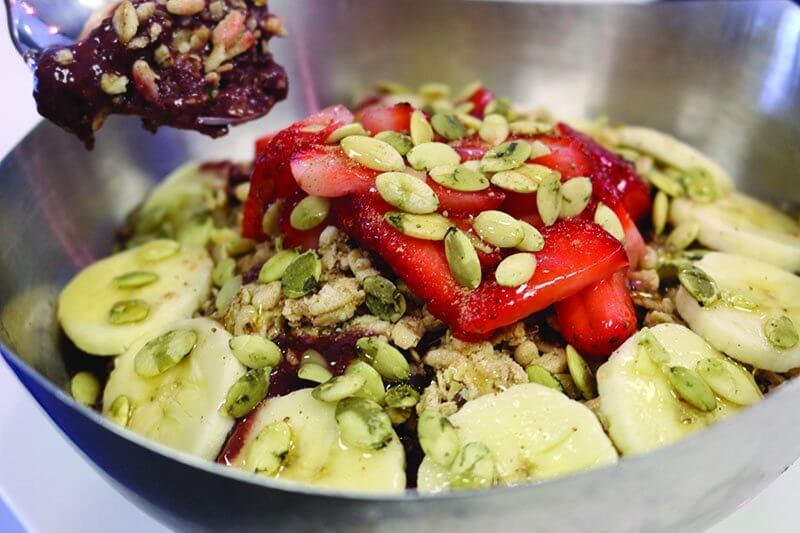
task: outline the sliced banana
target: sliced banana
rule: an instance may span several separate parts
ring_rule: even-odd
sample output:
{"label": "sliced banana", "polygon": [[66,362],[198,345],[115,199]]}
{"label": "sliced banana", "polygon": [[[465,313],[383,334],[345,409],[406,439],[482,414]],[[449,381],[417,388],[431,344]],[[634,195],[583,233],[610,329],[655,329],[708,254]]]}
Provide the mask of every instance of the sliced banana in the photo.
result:
{"label": "sliced banana", "polygon": [[206,250],[181,247],[176,241],[155,240],[139,247],[118,253],[88,266],[72,279],[62,291],[58,300],[58,319],[67,335],[81,350],[94,355],[117,355],[125,351],[135,339],[152,331],[163,324],[190,317],[210,294],[212,262]]}
{"label": "sliced banana", "polygon": [[669,165],[685,171],[697,167],[704,169],[712,176],[720,192],[726,192],[734,189],[733,181],[729,175],[723,168],[696,149],[669,135],[649,128],[634,126],[621,126],[613,129],[615,138],[619,144],[648,154]]}
{"label": "sliced banana", "polygon": [[679,313],[692,329],[717,349],[740,361],[762,369],[778,372],[784,372],[800,366],[800,344],[784,349],[771,343],[765,331],[767,322],[776,317],[785,316],[800,328],[800,277],[767,263],[743,256],[713,252],[707,254],[694,264],[713,279],[722,296],[719,302],[703,307],[682,286],[676,296],[676,306]]}
{"label": "sliced banana", "polygon": [[[232,354],[229,347],[230,334],[218,323],[206,318],[195,318],[163,325],[149,335],[137,339],[125,354],[117,358],[103,394],[103,414],[118,421],[120,403],[127,404],[129,412],[121,421],[127,428],[164,445],[213,461],[221,449],[235,421],[221,412],[220,407],[225,401],[228,390],[247,370]],[[160,374],[146,378],[137,373],[135,365],[136,356],[147,342],[166,332],[174,330],[193,330],[198,337],[194,348],[179,363]]]}
{"label": "sliced banana", "polygon": [[274,477],[324,487],[382,492],[401,491],[405,489],[405,456],[403,447],[394,431],[388,445],[378,450],[366,450],[349,446],[341,441],[335,416],[336,404],[319,401],[313,398],[311,389],[303,389],[281,397],[272,398],[261,404],[255,413],[251,415],[252,425],[248,428],[243,447],[230,464],[235,467],[250,471],[255,471],[259,458],[255,456],[254,442],[262,429],[277,421],[285,421],[291,429],[291,447]]}
{"label": "sliced banana", "polygon": [[[617,453],[594,414],[585,406],[550,388],[533,383],[515,385],[500,393],[483,396],[468,402],[449,419],[456,428],[463,445],[478,441],[488,447],[493,457],[498,483],[510,485],[544,479],[617,462]],[[440,492],[451,487],[452,473],[426,456],[418,470],[418,489],[424,492]]]}
{"label": "sliced banana", "polygon": [[800,272],[800,225],[795,220],[771,206],[742,194],[733,193],[710,204],[701,204],[686,198],[673,199],[670,216],[673,224],[689,222],[697,222],[699,229],[698,239],[701,244],[713,249],[755,258],[793,272]]}
{"label": "sliced banana", "polygon": [[647,349],[640,349],[640,341],[645,334],[641,332],[630,338],[612,354],[608,361],[598,369],[597,377],[601,409],[609,434],[622,455],[643,453],[671,443],[730,415],[741,407],[716,395],[716,408],[709,412],[703,412],[680,400],[671,385],[668,373],[669,367],[684,367],[695,372],[699,362],[709,358],[728,361],[725,357],[710,346],[699,336],[684,326],[673,324],[662,324],[648,330],[665,351],[663,358],[656,354],[649,354]]}

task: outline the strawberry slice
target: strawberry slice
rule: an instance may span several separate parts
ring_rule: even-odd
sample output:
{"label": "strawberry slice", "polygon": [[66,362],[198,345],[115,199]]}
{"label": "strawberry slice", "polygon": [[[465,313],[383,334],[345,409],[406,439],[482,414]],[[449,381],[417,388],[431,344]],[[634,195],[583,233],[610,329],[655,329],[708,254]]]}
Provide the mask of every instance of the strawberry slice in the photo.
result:
{"label": "strawberry slice", "polygon": [[478,87],[464,102],[469,102],[473,104],[473,108],[468,113],[477,118],[482,119],[484,116],[486,106],[495,98],[493,92],[482,86]]}
{"label": "strawberry slice", "polygon": [[392,106],[371,106],[365,109],[361,117],[362,126],[373,135],[380,132],[389,130],[404,133],[408,133],[410,129],[410,117],[414,108],[408,103],[399,103]]}
{"label": "strawberry slice", "polygon": [[454,190],[440,185],[428,177],[426,181],[438,197],[440,206],[440,211],[446,211],[461,214],[476,214],[485,210],[492,210],[496,209],[502,205],[506,197],[506,193],[498,188],[491,187],[482,191],[472,192],[466,192]]}
{"label": "strawberry slice", "polygon": [[625,271],[621,270],[572,296],[556,303],[555,307],[558,325],[564,338],[582,354],[597,357],[606,357],[637,331],[637,319],[633,303],[628,289]]}
{"label": "strawberry slice", "polygon": [[481,139],[476,135],[472,135],[450,143],[451,147],[460,155],[462,162],[473,160],[480,160],[487,151],[491,149],[492,145]]}
{"label": "strawberry slice", "polygon": [[365,192],[374,185],[375,179],[379,172],[366,168],[347,157],[339,146],[317,145],[299,151],[291,156],[290,166],[292,175],[301,189],[310,195],[326,197],[338,197],[350,194]]}
{"label": "strawberry slice", "polygon": [[269,134],[258,138],[255,143],[255,153],[254,160],[256,160],[262,156],[266,151],[274,136],[274,134]]}

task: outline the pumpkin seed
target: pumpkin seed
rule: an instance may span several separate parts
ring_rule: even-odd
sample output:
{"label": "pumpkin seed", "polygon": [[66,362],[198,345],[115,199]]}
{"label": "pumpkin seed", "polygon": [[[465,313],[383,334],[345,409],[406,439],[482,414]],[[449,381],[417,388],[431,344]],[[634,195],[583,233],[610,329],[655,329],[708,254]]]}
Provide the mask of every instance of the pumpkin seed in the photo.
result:
{"label": "pumpkin seed", "polygon": [[403,316],[406,310],[406,301],[404,296],[391,281],[381,276],[376,275],[364,278],[363,283],[363,288],[366,296],[365,302],[370,312],[377,317],[391,322],[395,322]]}
{"label": "pumpkin seed", "polygon": [[346,137],[351,136],[365,136],[369,137],[370,133],[366,131],[362,124],[357,122],[344,125],[339,127],[331,133],[325,141],[328,144],[335,144],[337,143]]}
{"label": "pumpkin seed", "polygon": [[468,114],[474,106],[471,102],[466,102],[456,107],[456,115],[459,120],[470,132],[474,132],[480,129],[482,124],[481,120],[469,114]]}
{"label": "pumpkin seed", "polygon": [[393,438],[394,434],[390,418],[376,402],[363,398],[345,398],[336,405],[335,418],[339,429],[341,440],[346,444],[357,448],[377,450],[384,448]]}
{"label": "pumpkin seed", "polygon": [[467,192],[472,192],[484,190],[490,187],[490,182],[483,174],[464,165],[445,165],[432,168],[429,173],[432,180],[445,187],[455,190]]}
{"label": "pumpkin seed", "polygon": [[725,359],[713,358],[706,358],[698,362],[696,369],[701,378],[707,383],[714,393],[723,398],[739,405],[751,405],[759,401],[762,397],[761,393],[750,374],[737,365]]}
{"label": "pumpkin seed", "polygon": [[551,151],[549,147],[539,140],[536,140],[530,143],[531,147],[531,153],[528,159],[535,159],[549,155],[550,155]]}
{"label": "pumpkin seed", "polygon": [[356,349],[360,357],[361,357],[377,370],[382,377],[390,381],[404,381],[408,379],[410,375],[410,369],[407,361],[401,352],[386,342],[375,337],[362,337],[356,343]]}
{"label": "pumpkin seed", "polygon": [[428,142],[424,143],[416,143],[416,146],[409,151],[406,157],[410,165],[417,170],[425,170],[429,171],[433,168],[448,165],[457,165],[460,161],[460,157],[456,151],[450,146],[446,144],[438,142]]}
{"label": "pumpkin seed", "polygon": [[264,264],[260,270],[258,280],[263,283],[269,283],[281,279],[288,266],[299,256],[299,252],[294,249],[280,251],[275,254],[268,260]]}
{"label": "pumpkin seed", "polygon": [[207,218],[200,222],[191,222],[179,228],[175,239],[183,246],[191,248],[205,248],[214,229],[214,225],[211,218]]}
{"label": "pumpkin seed", "polygon": [[500,114],[510,121],[514,120],[516,116],[513,108],[513,104],[511,100],[507,98],[498,98],[489,102],[484,109],[484,115],[496,114]]}
{"label": "pumpkin seed", "polygon": [[378,372],[373,366],[362,360],[356,359],[349,364],[345,371],[345,375],[353,375],[362,377],[365,381],[363,386],[352,395],[355,397],[365,398],[381,404],[384,400],[385,390],[383,380]]}
{"label": "pumpkin seed", "polygon": [[249,335],[240,335],[232,337],[229,341],[229,346],[233,354],[240,363],[249,368],[259,368],[267,366],[273,367],[278,365],[282,358],[282,354],[281,350],[275,343],[270,340],[260,336],[251,334]]}
{"label": "pumpkin seed", "polygon": [[687,194],[692,199],[700,203],[709,203],[715,200],[718,195],[715,182],[712,176],[704,168],[694,167],[687,170],[682,177],[682,181]]}
{"label": "pumpkin seed", "polygon": [[586,177],[575,177],[561,184],[562,203],[560,212],[559,214],[560,218],[572,218],[582,213],[587,206],[591,198],[593,189],[591,180]]}
{"label": "pumpkin seed", "polygon": [[654,231],[656,235],[661,235],[665,228],[668,216],[669,208],[669,198],[663,190],[659,190],[656,194],[653,203],[652,219],[653,223]]}
{"label": "pumpkin seed", "polygon": [[330,201],[328,198],[313,196],[307,196],[300,201],[293,209],[290,216],[290,225],[295,229],[302,231],[313,229],[326,219],[330,211]]}
{"label": "pumpkin seed", "polygon": [[499,188],[519,193],[531,193],[537,190],[539,183],[538,181],[530,178],[517,170],[496,172],[491,179],[491,183]]}
{"label": "pumpkin seed", "polygon": [[270,374],[272,369],[269,367],[263,367],[249,370],[232,385],[227,394],[224,406],[224,411],[230,416],[234,418],[239,418],[244,416],[250,412],[266,397],[270,383]]}
{"label": "pumpkin seed", "polygon": [[283,200],[277,200],[268,206],[264,214],[262,220],[262,229],[265,235],[275,237],[279,232],[279,223],[280,211],[283,204]]}
{"label": "pumpkin seed", "polygon": [[452,113],[437,113],[431,117],[431,124],[435,132],[450,141],[460,139],[466,136],[467,132],[463,124],[458,119],[456,115]]}
{"label": "pumpkin seed", "polygon": [[695,372],[683,366],[675,366],[669,368],[668,373],[669,381],[677,395],[691,406],[705,412],[710,412],[716,408],[717,402],[713,392],[707,383]]}
{"label": "pumpkin seed", "polygon": [[560,175],[551,174],[542,180],[539,186],[536,198],[537,208],[543,223],[548,226],[554,223],[558,218],[561,211],[563,200],[561,190],[561,184]]}
{"label": "pumpkin seed", "polygon": [[480,263],[477,253],[472,245],[468,236],[462,231],[456,228],[450,228],[445,235],[444,242],[446,257],[450,271],[458,283],[462,286],[471,289],[477,288],[480,283],[482,272]]}
{"label": "pumpkin seed", "polygon": [[408,174],[401,172],[386,172],[377,176],[375,184],[380,195],[387,203],[408,213],[421,214],[435,213],[439,206],[438,198],[432,189],[424,182]]}
{"label": "pumpkin seed", "polygon": [[180,251],[181,247],[178,242],[169,240],[154,240],[142,246],[137,254],[140,259],[146,262],[155,262],[164,260],[175,255]]}
{"label": "pumpkin seed", "polygon": [[98,379],[91,373],[86,371],[82,371],[75,374],[70,381],[70,392],[72,396],[78,403],[89,406],[94,405],[98,400],[101,388]]}
{"label": "pumpkin seed", "polygon": [[235,236],[225,243],[225,249],[227,254],[232,257],[239,257],[253,250],[255,246],[255,241],[237,236]]}
{"label": "pumpkin seed", "polygon": [[113,282],[114,286],[121,289],[128,289],[144,287],[158,281],[159,277],[157,273],[146,271],[132,271],[113,278]]}
{"label": "pumpkin seed", "polygon": [[501,144],[488,151],[481,160],[480,169],[485,172],[498,172],[506,170],[512,170],[522,165],[529,157],[531,153],[531,145],[523,141],[509,141]]}
{"label": "pumpkin seed", "polygon": [[479,137],[483,140],[493,145],[497,145],[505,141],[509,134],[509,125],[505,117],[499,114],[490,114],[485,116],[483,121],[478,131]]}
{"label": "pumpkin seed", "polygon": [[297,375],[300,379],[321,384],[326,382],[332,379],[333,375],[329,369],[318,364],[312,363],[303,363],[298,370]]}
{"label": "pumpkin seed", "polygon": [[425,83],[419,87],[418,94],[426,99],[433,100],[444,98],[447,98],[451,92],[451,88],[446,84],[437,82]]}
{"label": "pumpkin seed", "polygon": [[136,354],[134,358],[134,370],[141,377],[148,378],[160,375],[179,363],[192,352],[198,341],[198,334],[192,329],[175,329],[162,334],[148,341]]}
{"label": "pumpkin seed", "polygon": [[250,182],[244,182],[237,185],[234,189],[234,196],[239,202],[244,203],[247,199],[249,195],[250,186]]}
{"label": "pumpkin seed", "polygon": [[419,110],[414,110],[411,115],[410,120],[410,136],[415,146],[431,142],[434,139],[433,130],[424,113]]}
{"label": "pumpkin seed", "polygon": [[373,170],[384,171],[401,171],[406,167],[403,158],[397,150],[389,144],[383,141],[371,137],[359,136],[349,136],[341,140],[340,144],[346,155],[350,158],[362,165]]}
{"label": "pumpkin seed", "polygon": [[526,367],[525,370],[530,383],[534,383],[548,387],[562,393],[566,394],[566,391],[562,383],[550,372],[542,366],[535,364],[531,364]]}
{"label": "pumpkin seed", "polygon": [[480,212],[475,218],[473,222],[473,227],[477,234],[485,241],[496,246],[506,248],[512,248],[518,245],[524,239],[524,234],[523,229],[518,220],[511,216],[503,212],[494,210]]}
{"label": "pumpkin seed", "polygon": [[139,322],[147,318],[150,310],[150,306],[146,301],[138,299],[117,301],[110,309],[108,319],[111,324],[118,325],[122,325]]}
{"label": "pumpkin seed", "polygon": [[455,96],[454,100],[458,102],[467,100],[477,91],[483,87],[483,83],[479,80],[473,80],[463,86],[461,90]]}
{"label": "pumpkin seed", "polygon": [[597,397],[597,385],[596,380],[589,366],[583,358],[571,345],[567,345],[566,352],[567,366],[574,383],[584,399],[589,400]]}
{"label": "pumpkin seed", "polygon": [[235,275],[236,262],[233,258],[227,257],[216,264],[212,272],[212,281],[215,286],[220,287],[231,278]]}
{"label": "pumpkin seed", "polygon": [[322,265],[317,255],[312,249],[295,258],[285,269],[281,279],[283,294],[289,298],[299,298],[315,291],[318,285],[322,270]]}
{"label": "pumpkin seed", "polygon": [[128,397],[123,395],[116,397],[109,407],[107,415],[112,421],[122,427],[127,427],[132,411],[131,403]]}
{"label": "pumpkin seed", "polygon": [[455,459],[451,468],[450,488],[455,489],[469,489],[486,488],[493,485],[495,476],[495,464],[490,450],[485,444],[478,442],[470,442],[463,447]]}
{"label": "pumpkin seed", "polygon": [[702,306],[707,306],[712,304],[719,300],[720,294],[715,282],[706,272],[695,266],[691,265],[681,267],[678,273],[678,277],[681,284],[698,303]]}
{"label": "pumpkin seed", "polygon": [[597,207],[594,216],[594,222],[601,226],[605,230],[619,241],[624,242],[625,235],[620,221],[615,212],[603,203],[599,203]]}
{"label": "pumpkin seed", "polygon": [[641,153],[635,150],[629,148],[623,147],[617,147],[612,150],[616,154],[626,161],[631,163],[635,163],[642,155]]}
{"label": "pumpkin seed", "polygon": [[410,94],[412,90],[403,85],[395,82],[384,80],[382,80],[375,83],[374,85],[377,91],[381,93],[388,94]]}
{"label": "pumpkin seed", "polygon": [[448,229],[454,225],[446,218],[437,214],[432,214],[420,215],[396,212],[391,211],[384,214],[384,220],[393,227],[399,231],[409,236],[421,239],[438,241],[443,240]]}
{"label": "pumpkin seed", "polygon": [[362,376],[353,374],[347,375],[344,374],[333,378],[315,387],[312,392],[312,396],[317,400],[330,403],[334,403],[348,397],[352,396],[363,387],[365,380]]}
{"label": "pumpkin seed", "polygon": [[269,476],[273,476],[278,473],[292,446],[292,436],[291,429],[288,423],[282,420],[272,423],[262,428],[250,446],[248,453],[248,463],[253,465],[255,473]]}
{"label": "pumpkin seed", "polygon": [[799,339],[797,330],[791,318],[785,315],[781,315],[771,317],[765,322],[764,331],[766,337],[770,344],[780,349],[788,349],[797,345]]}
{"label": "pumpkin seed", "polygon": [[215,300],[215,305],[217,310],[224,313],[232,300],[238,292],[242,284],[242,276],[238,275],[233,277],[226,281],[220,289]]}
{"label": "pumpkin seed", "polygon": [[516,247],[516,249],[526,252],[533,252],[540,251],[544,246],[544,239],[540,232],[535,227],[524,221],[519,221],[523,231],[523,239]]}
{"label": "pumpkin seed", "polygon": [[637,354],[641,352],[656,364],[665,364],[670,361],[671,357],[662,344],[648,328],[643,328],[639,333],[637,341]]}
{"label": "pumpkin seed", "polygon": [[391,408],[404,409],[408,409],[414,407],[419,401],[420,395],[414,388],[407,384],[399,384],[388,390],[385,395],[385,401],[387,406]]}
{"label": "pumpkin seed", "polygon": [[456,430],[450,421],[435,409],[429,408],[420,413],[417,425],[418,440],[425,455],[442,467],[449,467],[454,461],[460,450],[460,439]]}
{"label": "pumpkin seed", "polygon": [[413,148],[414,144],[410,136],[408,135],[393,131],[388,130],[386,131],[382,131],[375,135],[376,139],[383,141],[395,148],[401,156],[404,156]]}
{"label": "pumpkin seed", "polygon": [[684,250],[695,241],[699,233],[700,228],[698,223],[693,221],[688,221],[677,225],[666,239],[667,246],[677,251]]}
{"label": "pumpkin seed", "polygon": [[652,170],[645,175],[645,176],[649,182],[659,190],[669,196],[676,197],[681,197],[684,193],[684,188],[680,181],[664,173],[657,170]]}
{"label": "pumpkin seed", "polygon": [[535,272],[536,266],[536,257],[530,253],[517,253],[504,258],[498,265],[495,274],[495,279],[499,285],[507,287],[516,287],[528,282]]}
{"label": "pumpkin seed", "polygon": [[509,128],[512,133],[523,135],[533,135],[548,132],[553,129],[554,125],[550,123],[540,121],[524,120],[520,120],[509,123]]}

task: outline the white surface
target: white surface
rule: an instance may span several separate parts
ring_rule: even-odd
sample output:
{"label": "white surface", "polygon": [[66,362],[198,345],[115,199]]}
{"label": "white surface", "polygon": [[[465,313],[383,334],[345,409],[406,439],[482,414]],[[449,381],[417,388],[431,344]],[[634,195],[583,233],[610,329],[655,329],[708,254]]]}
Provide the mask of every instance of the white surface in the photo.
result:
{"label": "white surface", "polygon": [[[108,531],[111,523],[116,533],[139,532],[161,533],[167,531],[128,502],[102,479],[65,440],[12,374],[4,362],[0,362],[0,461],[0,507],[4,499],[24,526],[33,533],[96,533]],[[800,508],[796,503],[796,495],[800,493],[800,463],[796,463],[785,474],[762,493],[712,529],[708,533],[740,533],[757,531],[771,533],[788,533],[796,530],[800,515]],[[0,114],[5,125],[0,132],[0,154],[5,154],[38,120],[31,96],[31,77],[6,38],[5,18],[0,15],[0,71],[6,81],[0,85]]]}

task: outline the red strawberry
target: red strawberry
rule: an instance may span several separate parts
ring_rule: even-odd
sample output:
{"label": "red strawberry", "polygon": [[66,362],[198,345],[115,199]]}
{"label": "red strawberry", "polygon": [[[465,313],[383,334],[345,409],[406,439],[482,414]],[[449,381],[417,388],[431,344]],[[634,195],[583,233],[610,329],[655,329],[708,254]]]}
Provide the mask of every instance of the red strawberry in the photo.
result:
{"label": "red strawberry", "polygon": [[366,168],[347,157],[339,146],[321,145],[317,145],[300,150],[291,156],[291,173],[301,189],[310,195],[326,197],[337,197],[357,193],[365,192],[374,185],[375,179],[379,172]]}
{"label": "red strawberry", "polygon": [[472,135],[455,141],[450,144],[460,156],[462,162],[473,160],[480,160],[487,151],[492,148],[492,145],[481,139],[476,135]]}
{"label": "red strawberry", "polygon": [[267,148],[272,140],[275,134],[269,134],[258,138],[255,143],[255,154],[254,161],[261,157],[265,153]]}
{"label": "red strawberry", "polygon": [[371,106],[365,109],[362,115],[361,122],[365,129],[374,135],[380,132],[389,130],[404,133],[408,133],[410,128],[410,118],[413,108],[409,103],[399,103],[392,106]]}
{"label": "red strawberry", "polygon": [[494,187],[491,187],[482,191],[472,192],[464,192],[451,189],[440,185],[427,177],[427,184],[431,187],[438,197],[440,205],[440,211],[445,211],[463,214],[476,214],[482,211],[497,209],[503,202],[506,196],[505,192]]}
{"label": "red strawberry", "polygon": [[484,117],[484,112],[486,107],[494,98],[494,94],[489,90],[482,86],[481,86],[473,92],[464,102],[469,102],[473,104],[473,108],[468,112],[475,117],[481,119]]}

